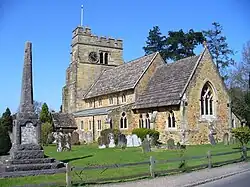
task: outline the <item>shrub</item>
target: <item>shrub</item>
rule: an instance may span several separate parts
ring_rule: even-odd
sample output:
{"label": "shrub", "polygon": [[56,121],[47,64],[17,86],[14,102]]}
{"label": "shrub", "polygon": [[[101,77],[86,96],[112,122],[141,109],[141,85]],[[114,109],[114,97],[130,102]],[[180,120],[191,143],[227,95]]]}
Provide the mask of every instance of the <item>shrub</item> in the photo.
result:
{"label": "shrub", "polygon": [[47,142],[48,136],[51,132],[52,134],[53,128],[52,124],[51,124],[47,122],[43,124],[42,123],[41,134],[41,142],[43,145],[47,145]]}
{"label": "shrub", "polygon": [[115,134],[114,135],[115,144],[117,145],[118,143],[118,135],[122,133],[117,129],[112,129],[108,128],[110,129],[105,129],[101,131],[101,135],[102,137],[105,145],[108,146],[110,142],[109,139],[108,135],[111,133]]}
{"label": "shrub", "polygon": [[243,146],[247,144],[250,140],[250,128],[247,126],[243,127],[239,127],[234,129],[232,129],[232,133],[235,138],[240,142],[241,146]]}
{"label": "shrub", "polygon": [[4,127],[2,123],[0,123],[0,155],[4,155],[8,153],[11,148],[12,144],[9,136],[8,129]]}
{"label": "shrub", "polygon": [[148,133],[151,138],[152,136],[155,142],[156,143],[159,138],[159,132],[155,130],[151,129],[143,128],[136,128],[138,129],[134,129],[132,132],[132,134],[136,134],[140,139],[141,137],[141,141],[142,140],[147,137],[146,136]]}

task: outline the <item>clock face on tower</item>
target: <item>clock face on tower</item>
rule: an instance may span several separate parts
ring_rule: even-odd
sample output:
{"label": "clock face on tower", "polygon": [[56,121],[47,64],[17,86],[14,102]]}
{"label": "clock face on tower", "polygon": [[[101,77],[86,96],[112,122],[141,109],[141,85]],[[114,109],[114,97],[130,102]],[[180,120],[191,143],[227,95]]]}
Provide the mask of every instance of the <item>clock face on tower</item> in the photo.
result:
{"label": "clock face on tower", "polygon": [[98,54],[95,52],[90,52],[89,55],[89,60],[91,63],[95,63],[98,62],[99,58],[98,59]]}

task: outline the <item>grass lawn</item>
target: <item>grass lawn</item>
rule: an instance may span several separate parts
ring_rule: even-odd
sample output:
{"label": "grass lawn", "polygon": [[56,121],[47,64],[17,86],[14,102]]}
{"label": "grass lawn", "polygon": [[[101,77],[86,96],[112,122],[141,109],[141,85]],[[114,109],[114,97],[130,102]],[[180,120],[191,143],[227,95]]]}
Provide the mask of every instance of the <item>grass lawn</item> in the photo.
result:
{"label": "grass lawn", "polygon": [[[98,149],[96,144],[85,146],[87,145],[73,146],[71,152],[62,152],[60,153],[56,152],[56,146],[52,145],[44,148],[45,154],[58,160],[65,162],[69,162],[73,166],[83,167],[90,166],[95,166],[107,164],[117,164],[137,162],[145,161],[149,160],[149,156],[153,156],[158,160],[164,160],[176,158],[180,157],[180,150],[158,150],[154,152],[147,153],[143,154],[141,148],[127,148],[124,150],[116,148]],[[141,166],[134,166],[122,168],[93,170],[83,171],[80,175],[80,171],[72,173],[73,181],[79,181],[84,182],[102,178],[106,178],[126,176],[147,173],[149,174],[149,165],[143,165]],[[0,186],[3,187],[19,185],[31,184],[36,183],[36,184],[53,182],[65,182],[65,174],[57,174],[55,175],[50,175],[26,177],[18,178],[4,179],[0,179]],[[210,145],[205,145],[187,146],[185,153],[186,156],[194,156],[205,155],[209,149],[213,154],[221,152],[225,152],[237,150],[238,145],[230,145],[226,146],[222,144],[218,144],[214,146]],[[228,155],[215,157],[212,158],[212,162],[215,162],[229,160],[238,158],[242,157],[240,153],[236,153]],[[159,171],[176,168],[179,166],[180,162],[173,162],[175,163],[160,164],[156,165],[156,171]],[[187,161],[187,166],[192,166],[207,163],[207,159],[202,159],[200,160],[193,160]]]}

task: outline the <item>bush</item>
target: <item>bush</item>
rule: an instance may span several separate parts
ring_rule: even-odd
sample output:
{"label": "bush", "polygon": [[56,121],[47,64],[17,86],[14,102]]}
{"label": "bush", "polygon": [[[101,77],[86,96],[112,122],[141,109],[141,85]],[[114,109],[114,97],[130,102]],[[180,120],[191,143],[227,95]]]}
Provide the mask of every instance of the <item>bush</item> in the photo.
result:
{"label": "bush", "polygon": [[11,148],[12,144],[9,136],[8,129],[3,126],[4,125],[0,123],[0,155],[4,155],[8,154],[8,153]]}
{"label": "bush", "polygon": [[108,135],[111,133],[115,134],[114,135],[115,144],[117,145],[118,143],[118,135],[122,133],[117,129],[112,129],[108,128],[110,129],[105,129],[101,131],[101,137],[103,138],[102,140],[104,144],[104,145],[108,146],[110,142],[109,139]]}
{"label": "bush", "polygon": [[51,124],[47,122],[43,124],[42,123],[41,132],[41,143],[44,145],[48,145],[47,142],[48,136],[51,132],[52,134],[53,128],[52,124]]}
{"label": "bush", "polygon": [[146,136],[148,133],[151,138],[152,136],[156,144],[157,140],[158,142],[159,136],[159,132],[155,130],[151,129],[143,128],[136,128],[138,129],[134,129],[132,132],[132,134],[136,134],[140,139],[141,137],[141,140],[145,140],[143,139],[147,137]]}
{"label": "bush", "polygon": [[232,133],[235,138],[240,142],[241,146],[243,146],[247,144],[250,140],[250,128],[247,126],[243,127],[239,127],[234,129],[232,129]]}

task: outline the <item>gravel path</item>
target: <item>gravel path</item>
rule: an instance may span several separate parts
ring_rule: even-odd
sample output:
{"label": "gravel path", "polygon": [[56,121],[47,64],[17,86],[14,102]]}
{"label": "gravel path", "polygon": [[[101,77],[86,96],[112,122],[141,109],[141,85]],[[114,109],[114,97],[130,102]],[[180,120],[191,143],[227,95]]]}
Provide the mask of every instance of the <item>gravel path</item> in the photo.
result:
{"label": "gravel path", "polygon": [[177,175],[168,176],[151,179],[137,180],[139,181],[121,183],[115,184],[95,185],[95,186],[110,187],[166,187],[189,187],[194,186],[208,182],[216,180],[230,176],[248,171],[250,171],[250,163],[246,163],[242,162],[244,163],[239,163],[211,169],[205,169],[188,173],[181,174]]}

